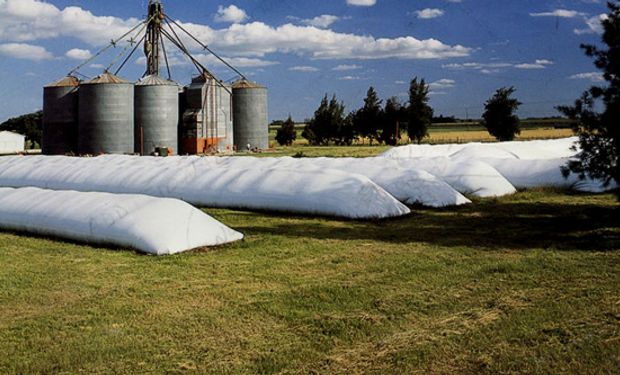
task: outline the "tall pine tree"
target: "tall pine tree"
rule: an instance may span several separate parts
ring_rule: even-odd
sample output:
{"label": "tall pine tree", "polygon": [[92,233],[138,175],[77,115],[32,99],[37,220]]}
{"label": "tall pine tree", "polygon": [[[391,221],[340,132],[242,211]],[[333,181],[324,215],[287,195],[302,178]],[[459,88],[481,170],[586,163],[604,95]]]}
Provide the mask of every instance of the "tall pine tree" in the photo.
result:
{"label": "tall pine tree", "polygon": [[[605,50],[593,45],[582,45],[586,55],[593,58],[595,66],[603,71],[605,86],[593,86],[578,99],[573,106],[557,107],[560,111],[576,121],[574,129],[579,138],[580,153],[579,159],[570,161],[565,170],[566,175],[572,172],[576,173],[582,178],[588,177],[606,180],[607,184],[614,181],[620,184],[620,165],[619,161],[620,139],[620,1],[607,2],[610,12],[607,18],[601,22],[604,30],[602,41],[608,46]],[[601,101],[605,110],[601,113],[597,112],[596,107]],[[620,191],[616,190],[616,195],[620,200]]]}
{"label": "tall pine tree", "polygon": [[422,78],[418,83],[418,78],[416,77],[410,82],[409,95],[409,101],[408,114],[407,118],[408,122],[407,132],[410,139],[420,143],[424,138],[428,136],[428,129],[431,124],[433,115],[433,111],[428,102],[429,87]]}

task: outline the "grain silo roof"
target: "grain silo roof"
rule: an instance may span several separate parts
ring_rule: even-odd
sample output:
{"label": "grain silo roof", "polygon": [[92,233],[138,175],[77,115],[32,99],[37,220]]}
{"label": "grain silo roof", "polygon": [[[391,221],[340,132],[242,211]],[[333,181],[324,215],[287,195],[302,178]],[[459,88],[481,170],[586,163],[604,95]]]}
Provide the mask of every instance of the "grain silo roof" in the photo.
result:
{"label": "grain silo roof", "polygon": [[121,78],[110,73],[104,73],[82,84],[129,84],[132,83]]}
{"label": "grain silo roof", "polygon": [[135,84],[138,86],[179,86],[176,82],[169,80],[164,79],[159,76],[155,75],[149,75],[144,77]]}
{"label": "grain silo roof", "polygon": [[243,88],[264,88],[264,86],[262,86],[254,82],[244,79],[242,79],[237,81],[232,84],[232,88],[236,89]]}
{"label": "grain silo roof", "polygon": [[60,80],[45,86],[46,87],[77,87],[80,83],[79,79],[73,76],[66,76]]}

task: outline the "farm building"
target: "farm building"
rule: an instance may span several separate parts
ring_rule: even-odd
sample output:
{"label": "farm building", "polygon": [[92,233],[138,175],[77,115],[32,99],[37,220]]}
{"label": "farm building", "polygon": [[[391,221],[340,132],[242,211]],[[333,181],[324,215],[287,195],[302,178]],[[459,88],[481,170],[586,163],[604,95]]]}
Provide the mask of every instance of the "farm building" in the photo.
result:
{"label": "farm building", "polygon": [[[147,69],[137,82],[120,78],[118,74],[124,63],[113,73],[107,67],[100,76],[84,80],[78,79],[80,68],[90,63],[99,53],[71,71],[67,77],[44,87],[43,131],[42,150],[45,155],[77,154],[82,155],[118,154],[160,155],[229,152],[236,150],[263,149],[268,148],[267,88],[250,81],[240,72],[216,54],[173,19],[165,14],[161,0],[149,0],[147,19],[110,44],[115,47],[129,36],[132,44],[143,44]],[[225,83],[191,55],[184,43],[193,40],[239,76],[235,83]],[[188,58],[198,71],[196,76],[190,77],[190,83],[184,87],[171,80],[167,54],[166,40]],[[166,62],[168,80],[160,76],[160,62]],[[133,48],[124,61],[129,60],[137,48]]]}
{"label": "farm building", "polygon": [[25,136],[23,135],[8,131],[0,131],[0,154],[9,154],[21,152],[25,150]]}

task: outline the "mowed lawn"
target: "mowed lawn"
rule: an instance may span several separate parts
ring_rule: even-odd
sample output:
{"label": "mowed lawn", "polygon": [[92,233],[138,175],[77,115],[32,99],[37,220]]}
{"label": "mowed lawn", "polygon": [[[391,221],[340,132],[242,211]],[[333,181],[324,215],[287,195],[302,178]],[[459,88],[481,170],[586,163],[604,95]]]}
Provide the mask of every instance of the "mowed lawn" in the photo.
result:
{"label": "mowed lawn", "polygon": [[561,191],[535,190],[500,199],[481,200],[464,207],[437,210],[414,208],[412,215],[388,221],[365,222],[211,209],[205,211],[247,235],[244,242],[167,257],[143,256],[130,251],[96,247],[0,232],[0,374],[201,373],[285,374],[540,373],[618,373],[620,365],[620,213],[613,195],[576,195]]}

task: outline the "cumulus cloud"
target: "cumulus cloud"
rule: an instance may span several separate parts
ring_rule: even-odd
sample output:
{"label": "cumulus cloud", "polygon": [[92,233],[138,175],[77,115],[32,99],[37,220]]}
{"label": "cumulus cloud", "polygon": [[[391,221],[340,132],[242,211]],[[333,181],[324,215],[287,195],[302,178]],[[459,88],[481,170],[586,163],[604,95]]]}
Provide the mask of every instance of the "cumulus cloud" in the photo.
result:
{"label": "cumulus cloud", "polygon": [[305,19],[301,21],[303,23],[310,26],[313,26],[321,28],[327,28],[331,25],[336,22],[340,19],[338,16],[330,15],[320,15],[322,16],[318,16],[311,19]]}
{"label": "cumulus cloud", "polygon": [[288,69],[289,71],[306,72],[315,72],[319,71],[319,69],[315,67],[309,66],[296,66]]}
{"label": "cumulus cloud", "polygon": [[454,87],[456,82],[454,80],[450,79],[446,79],[444,78],[429,84],[429,88],[432,90],[442,90]]}
{"label": "cumulus cloud", "polygon": [[578,35],[587,34],[603,34],[603,29],[602,22],[608,18],[608,14],[602,14],[589,18],[585,18],[586,27],[579,29],[574,29],[574,33]]}
{"label": "cumulus cloud", "polygon": [[55,57],[43,47],[29,44],[21,43],[8,43],[4,44],[0,44],[0,55],[18,59],[24,59],[28,60],[37,61],[53,59]]}
{"label": "cumulus cloud", "polygon": [[223,51],[245,55],[263,56],[275,52],[286,53],[309,54],[311,58],[320,59],[379,59],[386,58],[409,59],[431,59],[466,56],[470,54],[471,49],[460,45],[451,46],[434,39],[419,40],[411,36],[392,38],[377,38],[346,33],[340,33],[309,26],[300,26],[289,24],[273,27],[260,22],[255,22],[242,25],[237,24],[223,30],[213,30],[205,26],[192,25],[188,27],[209,44]]}
{"label": "cumulus cloud", "polygon": [[332,70],[337,71],[347,71],[361,69],[362,67],[358,65],[353,64],[353,65],[342,64],[332,68]]}
{"label": "cumulus cloud", "polygon": [[[279,53],[303,55],[316,59],[354,59],[358,60],[371,59],[437,59],[468,56],[472,49],[459,45],[448,45],[436,39],[418,39],[412,36],[405,36],[393,38],[377,38],[370,35],[358,35],[351,33],[341,33],[312,26],[302,26],[289,23],[276,27],[261,22],[235,23],[223,29],[214,29],[206,25],[190,23],[180,23],[199,39],[212,47],[222,54],[230,57],[261,58],[268,54]],[[95,46],[102,46],[126,32],[141,21],[133,18],[125,20],[115,17],[95,16],[90,12],[77,7],[68,7],[61,10],[50,4],[34,0],[0,0],[0,41],[20,42],[41,39],[64,37],[73,37]],[[188,40],[184,40],[192,51],[202,51],[196,44]]]}
{"label": "cumulus cloud", "polygon": [[427,8],[425,9],[416,11],[417,18],[422,19],[430,19],[440,17],[444,15],[444,11],[440,9],[432,8]]}
{"label": "cumulus cloud", "polygon": [[92,53],[88,50],[80,49],[75,48],[68,51],[65,54],[66,57],[77,60],[86,60],[92,57]]}
{"label": "cumulus cloud", "polygon": [[572,10],[562,9],[557,9],[549,12],[531,13],[530,12],[530,16],[535,17],[551,17],[568,18],[572,18],[585,15],[584,13]]}
{"label": "cumulus cloud", "polygon": [[[241,68],[250,68],[271,66],[279,64],[279,62],[260,59],[256,58],[238,57],[229,57],[223,56],[224,60],[236,67]],[[188,66],[193,65],[189,58],[177,51],[170,51],[168,57],[168,64],[171,66]],[[221,61],[211,54],[196,53],[192,55],[197,61],[206,66],[212,67],[215,66],[225,66]],[[135,65],[146,65],[146,58],[142,56],[135,60]]]}
{"label": "cumulus cloud", "polygon": [[68,7],[62,10],[50,4],[34,0],[0,0],[0,40],[21,42],[69,36],[78,38],[92,45],[100,45],[105,44],[114,38],[118,37],[140,22],[137,18],[130,18],[126,20],[114,17],[95,16],[90,12],[78,7]]}
{"label": "cumulus cloud", "polygon": [[490,63],[482,63],[474,62],[459,64],[455,63],[442,65],[443,68],[453,70],[477,70],[484,74],[491,74],[500,72],[503,69],[512,68],[528,70],[537,69],[545,69],[548,65],[552,65],[553,61],[546,59],[538,59],[533,63],[519,63],[515,64],[502,62]]}
{"label": "cumulus cloud", "polygon": [[242,9],[234,5],[231,5],[227,7],[219,6],[217,14],[213,17],[216,22],[241,23],[248,19],[247,13]]}
{"label": "cumulus cloud", "polygon": [[357,76],[349,76],[351,75],[347,76],[339,77],[338,80],[349,81],[355,80],[359,80],[361,78]]}
{"label": "cumulus cloud", "polygon": [[346,0],[348,5],[355,6],[373,6],[376,4],[376,0]]}
{"label": "cumulus cloud", "polygon": [[598,72],[588,72],[584,73],[581,73],[575,74],[569,77],[571,79],[588,80],[594,83],[599,83],[604,81],[604,78],[602,73]]}

